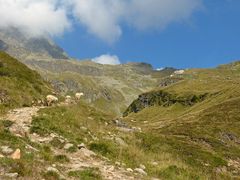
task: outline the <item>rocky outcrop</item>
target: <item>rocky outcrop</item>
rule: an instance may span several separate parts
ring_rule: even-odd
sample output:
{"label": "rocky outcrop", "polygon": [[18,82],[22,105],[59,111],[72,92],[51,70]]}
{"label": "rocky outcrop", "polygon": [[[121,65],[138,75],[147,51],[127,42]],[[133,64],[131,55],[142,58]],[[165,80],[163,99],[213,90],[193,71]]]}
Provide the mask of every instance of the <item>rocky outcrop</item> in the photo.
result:
{"label": "rocky outcrop", "polygon": [[61,48],[49,40],[45,38],[32,38],[28,40],[25,47],[31,51],[37,53],[42,53],[40,52],[46,53],[51,57],[57,59],[69,59],[62,48]]}
{"label": "rocky outcrop", "polygon": [[3,51],[7,50],[8,53],[19,59],[24,61],[26,57],[30,56],[33,57],[37,58],[44,57],[58,59],[69,59],[67,55],[63,50],[63,49],[58,46],[50,39],[46,37],[36,38],[30,38],[28,37],[18,30],[14,28],[9,28],[5,30],[1,29],[0,32],[0,50],[4,50]]}
{"label": "rocky outcrop", "polygon": [[8,47],[6,43],[4,41],[0,40],[0,50],[4,51],[7,50],[7,46]]}
{"label": "rocky outcrop", "polygon": [[123,114],[123,116],[127,116],[129,114],[133,112],[136,113],[144,109],[145,108],[153,106],[162,106],[167,107],[173,105],[177,103],[181,104],[185,106],[191,106],[197,103],[202,101],[206,98],[208,94],[203,94],[197,95],[193,94],[185,95],[180,96],[176,94],[172,94],[162,90],[158,91],[155,91],[147,93],[145,93],[139,96],[127,109]]}
{"label": "rocky outcrop", "polygon": [[168,77],[163,79],[162,79],[159,84],[160,87],[166,87],[176,83],[183,80],[183,78],[177,77]]}
{"label": "rocky outcrop", "polygon": [[0,104],[6,104],[10,102],[10,97],[8,95],[7,91],[3,90],[0,89]]}

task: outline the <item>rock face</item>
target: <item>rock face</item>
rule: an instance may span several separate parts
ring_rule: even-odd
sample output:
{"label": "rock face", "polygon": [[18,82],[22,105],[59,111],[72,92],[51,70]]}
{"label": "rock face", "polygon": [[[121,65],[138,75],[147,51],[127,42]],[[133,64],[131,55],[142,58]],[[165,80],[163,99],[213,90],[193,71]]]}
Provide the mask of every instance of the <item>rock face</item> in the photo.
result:
{"label": "rock face", "polygon": [[0,50],[4,51],[7,50],[8,46],[7,45],[4,41],[0,40]]}
{"label": "rock face", "polygon": [[191,106],[206,99],[208,95],[209,94],[203,94],[199,95],[191,94],[183,96],[180,96],[176,94],[171,94],[162,90],[158,90],[160,91],[155,91],[142,94],[130,105],[124,113],[123,116],[127,116],[129,114],[133,112],[136,113],[144,109],[145,108],[153,106],[162,106],[167,107],[173,105],[177,103],[181,104],[185,106]]}
{"label": "rock face", "polygon": [[32,58],[36,57],[40,58],[44,58],[49,57],[47,58],[64,59],[68,59],[68,57],[64,51],[52,41],[48,38],[30,38],[26,36],[16,29],[12,28],[7,29],[9,30],[3,30],[3,28],[0,32],[0,50],[2,50],[6,51],[17,58],[21,59],[28,58],[32,57]]}
{"label": "rock face", "polygon": [[160,82],[159,86],[162,87],[166,87],[176,83],[182,80],[183,80],[183,78],[177,77],[168,77],[163,79],[160,81]]}
{"label": "rock face", "polygon": [[33,52],[38,53],[46,53],[51,57],[57,59],[68,59],[67,55],[66,54],[63,49],[58,46],[54,43],[48,39],[44,38],[30,38],[26,43],[26,48]]}

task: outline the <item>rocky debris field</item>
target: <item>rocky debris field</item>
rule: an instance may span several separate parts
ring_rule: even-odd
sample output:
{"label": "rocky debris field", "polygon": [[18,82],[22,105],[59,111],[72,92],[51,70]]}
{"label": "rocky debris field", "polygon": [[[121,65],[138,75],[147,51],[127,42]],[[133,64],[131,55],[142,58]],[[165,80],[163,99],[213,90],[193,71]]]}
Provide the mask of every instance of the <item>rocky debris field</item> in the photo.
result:
{"label": "rocky debris field", "polygon": [[[79,172],[85,169],[96,169],[100,172],[100,177],[104,179],[115,180],[140,179],[147,174],[144,170],[145,168],[143,164],[140,167],[133,170],[130,168],[125,168],[121,166],[121,163],[116,162],[114,165],[106,158],[99,156],[92,151],[88,149],[83,143],[77,146],[77,150],[72,150],[76,147],[70,142],[72,141],[61,136],[56,133],[52,133],[45,137],[43,137],[35,133],[30,133],[31,122],[33,116],[37,116],[37,112],[39,111],[40,107],[27,107],[25,108],[15,109],[8,112],[7,115],[2,119],[7,119],[10,125],[9,130],[14,136],[21,137],[25,137],[29,138],[29,142],[36,143],[40,145],[49,145],[53,142],[61,143],[64,146],[61,149],[56,146],[51,146],[51,149],[55,156],[60,158],[65,159],[64,163],[53,164],[45,167],[45,171],[49,173],[53,173],[58,175],[60,179],[79,179],[75,177],[69,177],[69,174]],[[25,149],[12,149],[10,145],[5,145],[0,147],[0,158],[20,159],[22,151],[25,151]],[[13,179],[18,179],[19,175],[17,172],[8,172],[0,171],[0,179],[8,178]],[[26,149],[29,149],[33,151],[38,152],[39,150],[33,147],[29,144],[26,144]],[[125,143],[119,138],[115,139],[121,144]]]}

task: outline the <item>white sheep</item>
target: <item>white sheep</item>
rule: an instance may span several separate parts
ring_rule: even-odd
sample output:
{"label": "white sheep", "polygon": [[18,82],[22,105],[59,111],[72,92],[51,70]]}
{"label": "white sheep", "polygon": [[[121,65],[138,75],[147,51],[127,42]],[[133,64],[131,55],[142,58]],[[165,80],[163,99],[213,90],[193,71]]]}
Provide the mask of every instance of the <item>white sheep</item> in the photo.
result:
{"label": "white sheep", "polygon": [[57,103],[58,102],[58,98],[55,96],[51,95],[47,95],[46,99],[47,103],[47,106],[51,106],[53,103]]}
{"label": "white sheep", "polygon": [[65,102],[69,104],[72,102],[72,97],[68,95],[65,97]]}
{"label": "white sheep", "polygon": [[67,99],[71,99],[71,96],[68,95],[64,98]]}
{"label": "white sheep", "polygon": [[75,96],[76,100],[80,100],[81,97],[84,96],[84,93],[80,92],[82,93],[76,93]]}

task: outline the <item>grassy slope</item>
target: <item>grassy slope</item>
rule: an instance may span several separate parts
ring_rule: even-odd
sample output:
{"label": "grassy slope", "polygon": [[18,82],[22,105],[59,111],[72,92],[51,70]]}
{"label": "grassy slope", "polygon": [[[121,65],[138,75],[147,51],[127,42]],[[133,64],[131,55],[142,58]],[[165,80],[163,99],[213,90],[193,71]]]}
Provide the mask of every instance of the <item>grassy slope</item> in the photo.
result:
{"label": "grassy slope", "polygon": [[7,109],[10,108],[23,106],[27,106],[31,105],[32,101],[35,100],[40,99],[50,91],[49,85],[47,85],[45,81],[41,78],[39,74],[31,70],[17,60],[11,57],[7,54],[3,52],[0,52],[0,97],[3,101],[0,105],[0,111],[2,112]]}
{"label": "grassy slope", "polygon": [[[52,132],[56,132],[61,135],[71,140],[74,145],[84,142],[90,149],[98,153],[107,157],[114,162],[119,161],[125,164],[125,167],[137,168],[141,163],[145,165],[149,176],[164,179],[227,179],[234,177],[239,177],[240,173],[237,167],[232,165],[228,166],[230,160],[239,161],[239,156],[240,152],[239,147],[240,138],[239,126],[240,118],[239,114],[240,101],[239,82],[240,68],[238,64],[234,64],[211,70],[200,70],[196,69],[187,71],[186,74],[182,75],[185,80],[161,90],[181,96],[181,97],[189,94],[202,94],[207,93],[211,95],[206,99],[191,106],[186,106],[182,104],[178,103],[166,107],[162,106],[155,106],[144,109],[136,114],[134,113],[123,119],[129,124],[133,126],[142,128],[143,132],[128,133],[117,130],[112,122],[113,116],[99,111],[83,102],[67,107],[55,107],[41,110],[39,116],[34,118],[32,131],[44,136]],[[42,177],[43,167],[49,164],[57,163],[48,147],[42,147],[32,144],[33,147],[40,149],[40,153],[23,154],[23,158],[18,162],[18,166],[6,159],[1,161],[1,165],[25,177],[36,175]],[[12,148],[23,147],[28,143],[28,139],[22,138],[14,137],[7,132],[2,121],[0,127],[0,145],[11,144]],[[124,140],[127,146],[121,146],[116,142],[115,137],[119,137]],[[155,161],[159,165],[152,165]],[[56,145],[54,142],[48,146]]]}
{"label": "grassy slope", "polygon": [[[74,60],[70,61],[44,61],[40,60],[38,61],[28,61],[27,64],[38,71],[42,76],[46,78],[50,81],[58,81],[61,85],[61,87],[56,84],[55,82],[55,86],[62,90],[62,93],[70,94],[79,91],[84,92],[85,96],[84,98],[89,102],[95,107],[99,109],[120,115],[126,108],[138,95],[142,93],[150,90],[158,86],[158,81],[165,76],[170,74],[175,70],[170,70],[162,72],[154,71],[149,66],[138,67],[142,64],[132,64],[114,65],[116,66],[108,65],[103,65],[91,62],[92,61],[78,61]],[[65,70],[58,71],[63,68]]]}
{"label": "grassy slope", "polygon": [[[205,100],[191,105],[186,105],[178,103],[168,106],[155,106],[144,109],[138,113],[133,113],[122,119],[132,126],[138,127],[142,127],[142,132],[128,133],[119,131],[112,123],[114,116],[103,113],[93,108],[82,102],[77,105],[69,107],[58,107],[41,110],[39,117],[34,119],[32,131],[41,134],[51,133],[55,131],[68,138],[76,145],[82,142],[86,143],[89,148],[98,153],[107,157],[114,162],[119,161],[123,163],[127,167],[135,168],[144,163],[149,176],[164,179],[227,179],[236,178],[240,175],[238,163],[240,155],[239,139],[240,135],[239,126],[240,119],[239,112],[240,103],[239,84],[239,68],[237,64],[236,65],[223,67],[216,69],[196,70],[189,70],[183,76],[185,80],[169,87],[162,89],[167,92],[176,94],[178,98],[190,94],[196,94],[196,95],[208,93],[209,95]],[[115,137],[119,137],[124,140],[127,146],[120,146],[116,141]],[[233,160],[236,164],[229,164]],[[157,162],[157,165],[153,165],[152,162]]]}
{"label": "grassy slope", "polygon": [[[238,62],[233,64],[220,67],[216,69],[208,69],[202,70],[198,69],[188,70],[183,76],[185,80],[169,87],[151,92],[149,94],[162,90],[165,92],[177,94],[178,96],[185,96],[189,94],[195,94],[197,95],[206,93],[211,94],[205,100],[191,106],[185,106],[179,103],[174,104],[166,107],[157,105],[144,109],[137,113],[130,114],[125,120],[136,126],[140,126],[145,130],[142,134],[142,140],[145,141],[145,147],[152,152],[160,154],[167,152],[180,159],[187,167],[187,172],[197,172],[211,178],[223,178],[227,179],[240,176],[240,169],[236,165],[240,158],[240,144],[239,146],[240,134],[239,128],[240,122],[240,94],[239,90],[240,86],[240,66]],[[236,164],[228,166],[232,159]],[[174,174],[169,174],[168,178],[170,178]],[[147,124],[142,123],[147,120]],[[136,123],[131,122],[135,119]]]}
{"label": "grassy slope", "polygon": [[[149,175],[147,179],[150,177],[169,178],[175,179],[177,176],[181,179],[202,178],[208,177],[208,175],[203,172],[196,172],[196,167],[190,167],[182,160],[180,155],[176,157],[176,154],[169,151],[170,147],[164,140],[164,137],[155,135],[150,132],[146,131],[142,133],[127,133],[118,130],[112,122],[113,116],[97,111],[86,104],[82,102],[78,104],[68,107],[56,107],[48,109],[42,109],[39,116],[34,119],[31,131],[39,134],[45,136],[53,132],[57,132],[59,134],[72,140],[72,143],[76,145],[83,142],[88,146],[88,148],[96,152],[97,154],[102,155],[110,159],[113,163],[117,161],[123,163],[125,168],[129,167],[133,169],[139,167],[140,164],[144,164]],[[116,137],[120,138],[126,142],[128,146],[122,146],[117,143]],[[151,162],[158,162],[158,166],[153,166]]]}
{"label": "grassy slope", "polygon": [[[52,163],[57,163],[58,161],[53,154],[49,147],[49,146],[40,145],[30,142],[28,138],[26,137],[21,138],[21,137],[14,136],[14,135],[10,133],[8,129],[10,125],[8,125],[7,120],[2,120],[4,121],[0,121],[0,146],[10,146],[14,151],[17,147],[21,149],[21,159],[17,160],[13,160],[9,158],[1,158],[0,163],[0,167],[4,172],[13,173],[18,173],[20,178],[28,179],[32,179],[33,177],[36,179],[40,179],[46,174],[45,169],[47,166],[51,166]],[[39,150],[40,151],[35,151],[29,148],[27,148],[27,145],[32,147]]]}

